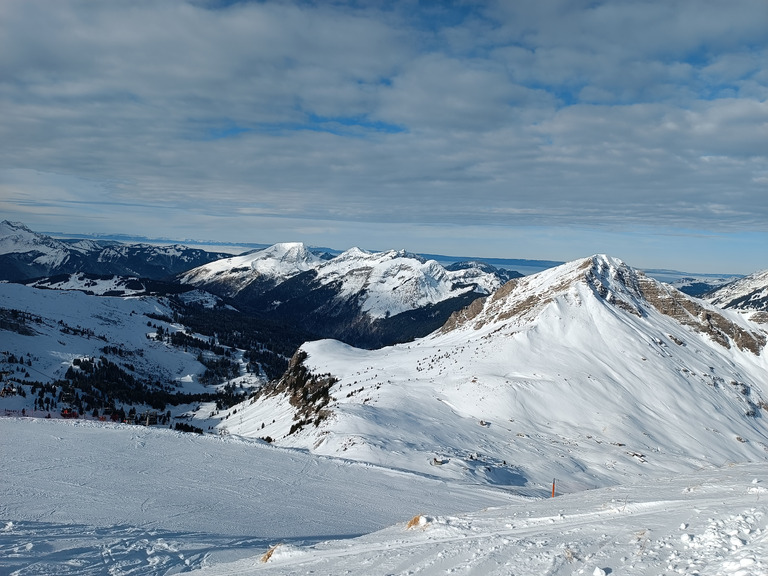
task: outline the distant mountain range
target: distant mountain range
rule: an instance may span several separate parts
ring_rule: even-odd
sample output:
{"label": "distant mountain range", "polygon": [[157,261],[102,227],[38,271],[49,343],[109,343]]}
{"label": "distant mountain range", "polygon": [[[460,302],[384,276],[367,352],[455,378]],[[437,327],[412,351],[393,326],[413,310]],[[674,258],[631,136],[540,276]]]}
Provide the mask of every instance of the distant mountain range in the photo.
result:
{"label": "distant mountain range", "polygon": [[280,244],[236,256],[180,246],[128,245],[111,241],[83,240],[63,241],[33,232],[21,223],[0,222],[0,280],[31,283],[39,288],[74,289],[105,295],[176,294],[196,287],[211,293],[242,312],[289,325],[318,337],[335,337],[359,346],[372,347],[410,340],[438,328],[453,312],[480,296],[489,294],[506,281],[521,274],[477,262],[456,262],[445,268],[435,261],[402,251],[374,253],[353,249],[335,256],[324,250],[312,250],[300,243]]}
{"label": "distant mountain range", "polygon": [[481,296],[487,295],[518,274],[477,262],[457,263],[446,269],[435,261],[402,251],[372,253],[354,248],[332,258],[320,258],[301,243],[285,243],[255,252],[214,262],[191,270],[179,276],[179,282],[190,284],[228,299],[235,306],[243,310],[292,323],[317,334],[340,339],[363,347],[376,347],[425,335],[440,326],[451,313]]}
{"label": "distant mountain range", "polygon": [[214,253],[178,245],[159,246],[147,244],[127,244],[106,240],[59,240],[32,231],[21,223],[2,221],[0,225],[0,280],[16,282],[37,278],[82,272],[101,275],[118,275],[153,279],[157,280],[170,278],[177,274],[203,264],[226,257],[227,253]]}

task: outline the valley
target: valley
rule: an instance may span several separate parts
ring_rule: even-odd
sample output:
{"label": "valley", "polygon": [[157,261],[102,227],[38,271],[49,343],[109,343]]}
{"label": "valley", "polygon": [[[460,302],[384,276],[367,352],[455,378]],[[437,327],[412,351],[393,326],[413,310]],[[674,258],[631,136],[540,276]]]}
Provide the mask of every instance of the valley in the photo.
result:
{"label": "valley", "polygon": [[87,269],[0,285],[0,426],[10,459],[0,478],[0,564],[19,574],[168,574],[195,569],[208,574],[293,573],[399,573],[411,565],[428,575],[468,569],[505,575],[511,566],[526,573],[621,573],[650,575],[678,569],[711,574],[762,573],[767,518],[759,503],[768,455],[768,404],[764,272],[736,280],[701,298],[692,297],[608,255],[595,255],[524,276],[476,263],[447,267],[403,251],[371,253],[354,248],[335,257],[315,254],[301,244],[282,244],[157,279],[103,274]]}

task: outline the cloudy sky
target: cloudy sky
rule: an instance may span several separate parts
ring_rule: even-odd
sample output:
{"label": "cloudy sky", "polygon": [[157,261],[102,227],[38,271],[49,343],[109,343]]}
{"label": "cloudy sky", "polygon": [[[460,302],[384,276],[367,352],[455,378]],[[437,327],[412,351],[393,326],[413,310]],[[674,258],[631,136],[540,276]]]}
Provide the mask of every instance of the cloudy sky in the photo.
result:
{"label": "cloudy sky", "polygon": [[0,14],[0,218],[20,221],[41,232],[116,233],[183,239],[267,243],[297,241],[335,248],[397,249],[467,256],[568,260],[600,252],[616,256],[635,266],[703,272],[747,273],[768,267],[768,4],[765,0],[674,0],[441,2],[137,0],[99,2],[68,0],[2,0]]}

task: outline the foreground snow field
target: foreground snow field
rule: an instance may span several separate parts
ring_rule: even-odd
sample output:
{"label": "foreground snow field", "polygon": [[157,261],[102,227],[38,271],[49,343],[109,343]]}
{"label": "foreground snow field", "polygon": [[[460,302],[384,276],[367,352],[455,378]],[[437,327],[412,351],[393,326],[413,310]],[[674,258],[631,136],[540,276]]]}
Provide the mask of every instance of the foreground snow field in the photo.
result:
{"label": "foreground snow field", "polygon": [[[0,472],[0,573],[21,575],[86,574],[173,574],[193,570],[211,576],[265,572],[276,574],[605,574],[655,574],[748,575],[768,574],[768,470],[764,463],[707,468],[675,478],[652,479],[545,499],[526,498],[509,492],[285,449],[240,439],[182,434],[160,429],[55,420],[0,419],[4,463]],[[260,561],[269,548],[278,543],[267,563]],[[407,529],[406,522],[418,514],[414,527]]]}
{"label": "foreground snow field", "polygon": [[79,421],[0,418],[3,464],[0,473],[0,574],[162,574],[245,555],[262,555],[269,545],[284,542],[296,545],[361,535],[409,518],[420,512],[452,513],[505,504],[517,498],[501,490],[465,485],[344,460],[312,456],[301,451],[275,448],[261,442],[178,433],[167,430]]}

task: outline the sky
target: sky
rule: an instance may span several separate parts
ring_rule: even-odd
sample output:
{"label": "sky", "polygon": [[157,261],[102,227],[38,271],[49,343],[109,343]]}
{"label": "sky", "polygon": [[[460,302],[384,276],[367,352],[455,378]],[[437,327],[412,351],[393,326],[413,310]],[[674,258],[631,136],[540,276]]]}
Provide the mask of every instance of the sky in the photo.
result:
{"label": "sky", "polygon": [[253,243],[296,241],[339,249],[358,247],[479,257],[568,260],[605,252],[637,267],[744,274],[768,268],[768,2],[761,0],[435,2],[140,0],[134,1],[2,0],[0,10],[0,218],[22,222],[37,231],[79,234],[127,234],[188,240]]}

